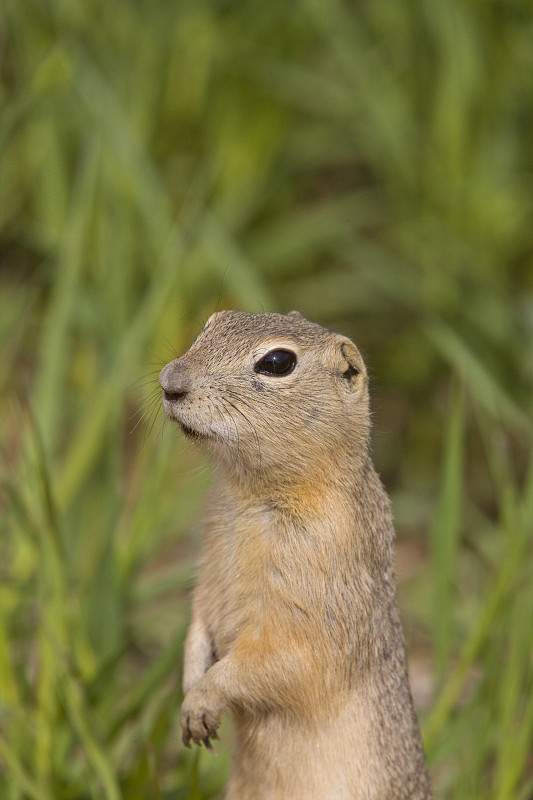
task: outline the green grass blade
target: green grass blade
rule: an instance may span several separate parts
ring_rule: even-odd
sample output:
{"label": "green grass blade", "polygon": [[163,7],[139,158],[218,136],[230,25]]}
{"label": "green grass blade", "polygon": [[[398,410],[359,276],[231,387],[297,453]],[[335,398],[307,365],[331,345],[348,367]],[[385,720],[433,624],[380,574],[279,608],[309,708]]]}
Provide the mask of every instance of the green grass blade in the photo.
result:
{"label": "green grass blade", "polygon": [[95,724],[91,724],[91,715],[88,707],[84,699],[81,686],[69,676],[65,676],[59,687],[60,694],[71,722],[93,768],[100,781],[104,794],[105,800],[119,800],[122,796],[116,777],[115,769],[106,752],[104,745],[94,731]]}
{"label": "green grass blade", "polygon": [[442,677],[451,655],[455,639],[453,614],[455,606],[455,596],[454,578],[456,574],[462,511],[464,476],[464,389],[460,386],[456,389],[451,403],[450,416],[444,444],[443,471],[440,492],[431,529],[432,555],[432,579],[434,594],[433,634],[435,638],[435,656],[438,675]]}
{"label": "green grass blade", "polygon": [[56,798],[43,787],[37,784],[27,772],[20,760],[17,754],[6,740],[0,735],[0,755],[11,783],[16,786],[20,793],[35,800],[56,800]]}

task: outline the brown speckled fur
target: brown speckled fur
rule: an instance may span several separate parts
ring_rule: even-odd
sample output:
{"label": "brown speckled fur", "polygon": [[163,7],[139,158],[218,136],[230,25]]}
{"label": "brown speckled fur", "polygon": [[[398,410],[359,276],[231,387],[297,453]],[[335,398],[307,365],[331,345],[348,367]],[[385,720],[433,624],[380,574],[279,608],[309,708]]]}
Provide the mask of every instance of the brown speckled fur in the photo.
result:
{"label": "brown speckled fur", "polygon": [[[350,340],[310,322],[296,312],[285,315],[226,311],[214,314],[188,352],[165,367],[160,375],[165,413],[215,456],[215,476],[207,506],[204,546],[185,655],[182,719],[184,742],[210,745],[225,710],[231,714],[236,730],[233,763],[226,800],[428,800],[431,792],[406,672],[403,639],[395,597],[392,557],[393,529],[388,499],[370,460],[370,426],[366,372],[361,356]],[[275,348],[296,352],[296,368],[286,376],[256,374],[253,364]]]}

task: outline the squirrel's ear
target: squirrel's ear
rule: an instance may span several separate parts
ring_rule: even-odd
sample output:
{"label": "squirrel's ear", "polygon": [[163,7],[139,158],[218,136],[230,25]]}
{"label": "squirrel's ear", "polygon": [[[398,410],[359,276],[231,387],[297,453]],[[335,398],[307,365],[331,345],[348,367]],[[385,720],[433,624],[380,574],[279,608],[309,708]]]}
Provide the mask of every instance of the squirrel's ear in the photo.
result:
{"label": "squirrel's ear", "polygon": [[343,340],[340,346],[340,350],[342,355],[341,370],[341,375],[351,389],[361,386],[361,383],[366,384],[366,369],[362,358],[358,350],[350,340]]}
{"label": "squirrel's ear", "polygon": [[305,318],[300,312],[296,310],[291,310],[293,311],[288,312],[287,316],[302,320],[302,319],[306,319]]}
{"label": "squirrel's ear", "polygon": [[217,317],[219,318],[229,313],[233,313],[230,310],[224,309],[223,310],[217,311],[211,314],[206,321],[204,325],[204,328],[208,328]]}

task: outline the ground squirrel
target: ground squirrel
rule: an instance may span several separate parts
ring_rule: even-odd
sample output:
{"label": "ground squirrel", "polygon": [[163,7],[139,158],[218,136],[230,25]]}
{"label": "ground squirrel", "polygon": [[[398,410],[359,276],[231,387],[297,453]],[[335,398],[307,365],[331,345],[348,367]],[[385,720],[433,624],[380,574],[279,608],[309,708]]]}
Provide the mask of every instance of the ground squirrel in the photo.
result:
{"label": "ground squirrel", "polygon": [[283,314],[224,311],[212,315],[189,351],[163,368],[160,375],[165,414],[215,456],[215,474],[207,506],[204,546],[185,651],[182,721],[184,743],[212,745],[223,711],[230,711],[235,729],[233,764],[225,797],[229,800],[428,800],[431,791],[407,677],[402,633],[396,604],[392,560],[393,527],[388,498],[373,467],[369,450],[370,428],[366,369],[358,350],[348,338],[308,321],[298,312]]}

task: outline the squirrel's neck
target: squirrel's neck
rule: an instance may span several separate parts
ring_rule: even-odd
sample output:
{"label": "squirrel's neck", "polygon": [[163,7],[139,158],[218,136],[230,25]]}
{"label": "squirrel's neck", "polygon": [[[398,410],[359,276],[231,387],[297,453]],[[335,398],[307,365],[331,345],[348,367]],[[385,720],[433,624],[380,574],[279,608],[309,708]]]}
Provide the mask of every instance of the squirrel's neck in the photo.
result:
{"label": "squirrel's neck", "polygon": [[309,471],[304,475],[293,475],[288,480],[287,472],[283,472],[283,480],[274,480],[272,476],[240,474],[221,465],[216,472],[214,495],[224,499],[222,504],[234,506],[236,515],[255,516],[288,532],[301,530],[316,531],[316,535],[323,540],[329,537],[338,541],[339,537],[358,540],[360,546],[372,561],[383,566],[383,557],[388,563],[394,533],[388,498],[369,456],[355,470],[353,462],[350,470],[317,468],[315,472]]}
{"label": "squirrel's neck", "polygon": [[354,498],[363,493],[368,487],[369,479],[373,484],[377,478],[369,455],[364,452],[332,456],[328,459],[327,454],[322,454],[321,459],[301,464],[288,453],[286,462],[266,468],[263,463],[252,467],[237,460],[221,460],[215,468],[216,481],[223,485],[229,495],[247,501],[270,504],[281,509],[297,511],[301,507],[311,509],[325,500],[335,501],[340,504],[353,503]]}

